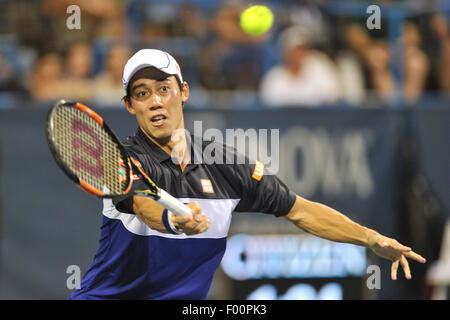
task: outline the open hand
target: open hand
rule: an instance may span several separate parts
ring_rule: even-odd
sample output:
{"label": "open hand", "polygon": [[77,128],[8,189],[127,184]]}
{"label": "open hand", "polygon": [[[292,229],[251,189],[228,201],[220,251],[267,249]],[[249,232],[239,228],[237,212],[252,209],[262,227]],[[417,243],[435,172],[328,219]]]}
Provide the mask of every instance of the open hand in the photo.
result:
{"label": "open hand", "polygon": [[397,272],[399,264],[402,266],[406,279],[412,279],[410,268],[407,258],[414,260],[420,263],[425,263],[427,260],[420,255],[412,251],[412,249],[401,244],[397,240],[390,238],[377,234],[369,243],[369,247],[374,253],[383,258],[393,261],[391,267],[391,276],[392,280],[397,280]]}

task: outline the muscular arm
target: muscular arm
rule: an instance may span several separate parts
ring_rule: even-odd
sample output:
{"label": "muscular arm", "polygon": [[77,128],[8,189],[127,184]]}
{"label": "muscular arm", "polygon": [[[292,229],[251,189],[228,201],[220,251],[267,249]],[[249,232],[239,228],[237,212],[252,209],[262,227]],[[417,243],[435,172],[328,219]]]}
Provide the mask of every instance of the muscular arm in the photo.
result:
{"label": "muscular arm", "polygon": [[402,245],[397,240],[386,237],[371,229],[361,226],[337,211],[325,205],[315,202],[309,201],[297,195],[295,203],[286,217],[290,221],[300,228],[319,237],[334,241],[350,243],[370,248],[374,253],[383,258],[393,261],[391,269],[391,278],[396,281],[398,265],[401,264],[407,279],[411,278],[409,266],[407,258],[415,260],[421,263],[427,262],[423,257],[414,252],[408,247]]}
{"label": "muscular arm", "polygon": [[162,213],[164,208],[153,200],[145,197],[133,196],[133,210],[146,225],[152,229],[156,230],[160,232],[166,233],[168,232],[165,227],[162,221]]}
{"label": "muscular arm", "polygon": [[309,201],[297,195],[296,202],[286,217],[290,221],[300,228],[319,237],[334,241],[350,243],[363,246],[370,246],[369,242],[373,242],[379,234],[375,231],[362,226],[356,223],[337,211],[327,206],[320,203]]}

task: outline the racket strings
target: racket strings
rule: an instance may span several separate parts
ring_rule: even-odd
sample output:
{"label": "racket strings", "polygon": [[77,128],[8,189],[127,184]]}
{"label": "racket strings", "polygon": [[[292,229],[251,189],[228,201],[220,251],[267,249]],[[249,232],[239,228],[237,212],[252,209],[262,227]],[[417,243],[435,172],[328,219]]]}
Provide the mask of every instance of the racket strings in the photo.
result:
{"label": "racket strings", "polygon": [[106,131],[96,122],[92,118],[75,108],[69,107],[60,107],[55,112],[53,117],[54,129],[53,127],[55,145],[62,160],[77,176],[93,187],[107,194],[122,194],[129,184],[129,172],[123,162],[123,157],[119,148]]}

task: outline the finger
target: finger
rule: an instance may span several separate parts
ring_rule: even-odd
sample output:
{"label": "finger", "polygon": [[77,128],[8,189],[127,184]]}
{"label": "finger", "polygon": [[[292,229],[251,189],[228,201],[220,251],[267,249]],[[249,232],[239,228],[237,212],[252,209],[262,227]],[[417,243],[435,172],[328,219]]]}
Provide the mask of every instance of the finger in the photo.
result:
{"label": "finger", "polygon": [[399,243],[395,246],[395,249],[402,251],[406,253],[406,252],[410,252],[412,249],[409,247],[403,245]]}
{"label": "finger", "polygon": [[391,279],[393,280],[397,280],[397,273],[399,262],[399,260],[397,260],[393,262],[391,268]]}
{"label": "finger", "polygon": [[206,214],[202,214],[200,215],[194,216],[194,221],[197,223],[208,222],[210,221],[208,217],[208,216],[204,215]]}
{"label": "finger", "polygon": [[209,220],[204,220],[204,221],[195,226],[195,228],[194,229],[200,233],[201,232],[202,232],[206,231],[209,227],[210,223]]}
{"label": "finger", "polygon": [[202,208],[200,204],[197,202],[195,201],[188,204],[186,205],[190,208],[193,215],[194,216],[198,214],[201,214],[202,210]]}
{"label": "finger", "polygon": [[177,217],[173,220],[172,221],[175,227],[183,231],[191,229],[194,227],[196,222],[195,222],[193,218],[184,216]]}
{"label": "finger", "polygon": [[207,222],[203,224],[200,228],[198,232],[198,233],[202,233],[208,230],[210,225],[211,224]]}
{"label": "finger", "polygon": [[194,216],[191,220],[187,221],[186,226],[187,227],[191,229],[195,229],[195,228],[204,224],[207,221],[202,215],[198,217]]}
{"label": "finger", "polygon": [[192,218],[187,216],[182,216],[172,215],[172,222],[175,224],[183,225],[187,223],[192,220]]}
{"label": "finger", "polygon": [[390,247],[396,250],[404,252],[408,252],[411,251],[411,248],[403,245],[396,240],[394,238],[389,244]]}
{"label": "finger", "polygon": [[188,224],[185,226],[186,234],[191,235],[199,234],[200,233],[204,232],[208,229],[210,224],[209,221],[202,221],[204,222],[198,223]]}
{"label": "finger", "polygon": [[400,259],[400,262],[404,272],[406,279],[408,279],[408,280],[412,278],[411,275],[409,264],[405,256],[403,254]]}
{"label": "finger", "polygon": [[412,259],[416,261],[421,263],[425,263],[426,261],[426,259],[420,255],[412,251],[411,251],[404,254],[407,258]]}
{"label": "finger", "polygon": [[198,214],[194,215],[194,220],[198,222],[203,222],[201,221],[206,220],[209,218],[206,215],[202,214]]}

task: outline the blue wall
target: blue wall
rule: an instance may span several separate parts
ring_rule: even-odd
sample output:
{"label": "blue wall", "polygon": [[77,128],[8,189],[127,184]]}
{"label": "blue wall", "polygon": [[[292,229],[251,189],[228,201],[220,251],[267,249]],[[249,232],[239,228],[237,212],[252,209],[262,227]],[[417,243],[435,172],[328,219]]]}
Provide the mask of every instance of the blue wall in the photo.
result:
{"label": "blue wall", "polygon": [[[438,248],[441,221],[450,216],[450,177],[450,151],[448,144],[450,133],[450,109],[388,110],[323,110],[283,109],[260,112],[227,110],[203,111],[186,111],[186,128],[192,132],[194,121],[202,121],[203,132],[215,127],[224,133],[226,128],[261,129],[279,129],[279,177],[297,193],[311,199],[325,203],[341,211],[352,219],[409,245],[429,259],[434,259]],[[96,251],[101,220],[101,201],[84,193],[73,185],[59,169],[50,154],[45,137],[46,109],[11,110],[0,111],[0,200],[1,224],[0,299],[66,299],[70,293],[66,286],[66,268],[70,265],[79,265],[82,272],[86,271]],[[416,275],[415,282],[389,281],[390,268],[388,262],[380,262],[383,272],[383,288],[377,292],[378,298],[425,298],[423,278],[426,267],[411,262],[412,273]],[[411,201],[425,202],[411,194],[411,188],[417,176],[423,177],[428,185],[428,196],[436,200],[440,207],[431,218],[423,211],[411,212]],[[101,110],[101,114],[122,139],[136,130],[135,119],[122,110]],[[268,228],[278,220],[269,216],[253,221]],[[242,231],[241,217],[235,216],[231,231],[236,230]]]}

